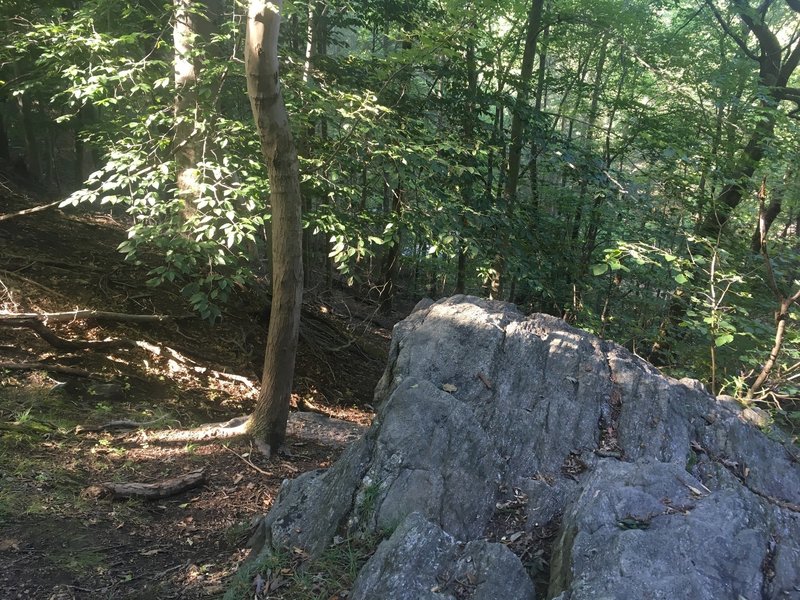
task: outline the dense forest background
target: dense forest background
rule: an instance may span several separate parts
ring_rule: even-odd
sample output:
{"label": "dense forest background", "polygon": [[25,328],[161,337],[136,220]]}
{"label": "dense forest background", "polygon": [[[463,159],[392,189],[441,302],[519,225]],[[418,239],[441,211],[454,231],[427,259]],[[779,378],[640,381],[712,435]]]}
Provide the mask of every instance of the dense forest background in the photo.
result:
{"label": "dense forest background", "polygon": [[[790,409],[800,377],[800,338],[792,308],[800,293],[800,68],[800,1],[642,0],[562,1],[312,0],[285,6],[280,43],[283,90],[300,157],[303,199],[305,285],[308,296],[344,288],[386,312],[422,297],[467,293],[513,301],[528,311],[548,312],[625,346],[671,373],[701,378],[714,390],[766,401],[787,419],[800,417]],[[3,43],[0,52],[0,160],[14,177],[52,192],[67,205],[91,204],[127,220],[129,238],[117,248],[131,261],[155,254],[161,258],[148,283],[178,282],[192,306],[210,322],[222,317],[221,308],[259,286],[270,269],[269,186],[247,96],[242,55],[244,5],[225,0],[159,2],[8,0],[1,7]]]}

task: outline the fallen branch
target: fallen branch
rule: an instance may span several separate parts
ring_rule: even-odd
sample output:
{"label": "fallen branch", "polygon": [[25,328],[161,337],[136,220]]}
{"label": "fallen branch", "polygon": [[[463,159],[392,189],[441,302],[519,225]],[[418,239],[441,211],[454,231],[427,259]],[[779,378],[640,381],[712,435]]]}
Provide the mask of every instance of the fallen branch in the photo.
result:
{"label": "fallen branch", "polygon": [[156,500],[172,496],[201,485],[205,482],[205,469],[201,469],[177,477],[154,483],[118,483],[108,482],[90,486],[81,492],[83,497],[93,498],[110,497],[114,499],[121,499],[134,498],[148,500]]}
{"label": "fallen branch", "polygon": [[32,208],[26,209],[12,213],[0,215],[0,221],[8,220],[9,219],[39,212],[56,206],[60,204],[62,200],[57,200],[57,201],[43,205],[37,206]]}
{"label": "fallen branch", "polygon": [[18,320],[24,324],[34,320],[45,323],[70,322],[76,320],[93,319],[114,322],[161,322],[191,317],[192,315],[173,316],[169,315],[149,315],[120,313],[85,309],[65,312],[43,313],[16,313],[0,312],[0,325],[13,326]]}
{"label": "fallen branch", "polygon": [[103,379],[99,375],[80,369],[59,365],[55,365],[39,362],[22,362],[18,363],[10,362],[0,362],[0,369],[15,370],[25,370],[44,371],[54,373],[59,373],[94,379]]}

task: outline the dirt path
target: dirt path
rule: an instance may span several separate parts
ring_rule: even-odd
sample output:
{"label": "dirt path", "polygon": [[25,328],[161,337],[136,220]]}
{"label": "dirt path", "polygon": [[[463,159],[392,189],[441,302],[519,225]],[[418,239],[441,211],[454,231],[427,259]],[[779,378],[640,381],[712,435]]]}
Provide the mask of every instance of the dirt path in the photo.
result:
{"label": "dirt path", "polygon": [[[243,560],[251,519],[269,509],[282,481],[309,470],[328,466],[351,438],[371,419],[371,393],[383,366],[378,357],[354,354],[352,347],[338,355],[323,354],[306,343],[299,356],[295,400],[308,400],[328,414],[352,423],[338,424],[308,413],[293,415],[287,455],[266,461],[243,439],[203,443],[159,441],[152,432],[188,427],[247,414],[254,402],[265,337],[264,325],[258,323],[259,306],[251,299],[243,299],[237,309],[213,326],[193,318],[170,323],[134,324],[81,321],[52,325],[59,335],[73,339],[97,340],[122,337],[145,342],[145,346],[108,351],[56,351],[30,330],[0,328],[0,362],[41,362],[86,371],[92,378],[54,372],[0,369],[0,595],[4,598],[218,598],[228,577]],[[50,209],[37,214],[0,222],[0,310],[8,312],[56,311],[91,309],[143,314],[186,314],[188,309],[176,287],[146,288],[147,268],[124,264],[115,248],[125,237],[123,225],[107,216]],[[83,492],[89,485],[107,481],[152,482],[186,473],[204,467],[209,478],[204,486],[161,501],[113,501],[89,497]],[[369,323],[338,320],[337,324],[358,333],[376,356],[385,351],[389,332]],[[147,431],[75,431],[76,426],[92,427],[119,419],[147,423]],[[6,213],[36,205],[37,199],[5,190],[0,193],[0,212]]]}

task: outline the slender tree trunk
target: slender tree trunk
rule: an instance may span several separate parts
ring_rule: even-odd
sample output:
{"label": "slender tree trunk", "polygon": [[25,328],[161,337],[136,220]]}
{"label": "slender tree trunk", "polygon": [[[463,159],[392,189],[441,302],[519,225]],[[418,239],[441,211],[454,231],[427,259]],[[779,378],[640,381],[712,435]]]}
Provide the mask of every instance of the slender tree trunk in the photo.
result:
{"label": "slender tree trunk", "polygon": [[541,47],[539,53],[539,61],[535,97],[534,114],[537,121],[535,134],[532,138],[531,145],[531,159],[529,167],[530,171],[531,198],[532,210],[537,213],[539,209],[539,183],[538,156],[542,150],[537,140],[537,136],[541,133],[543,126],[541,121],[545,90],[546,62],[547,49],[549,37],[549,26],[546,26],[543,31]]}
{"label": "slender tree trunk", "polygon": [[[464,112],[463,130],[465,143],[471,148],[474,136],[476,116],[477,83],[478,77],[475,50],[475,42],[471,34],[466,46],[467,85]],[[464,239],[465,231],[468,225],[464,210],[470,208],[473,203],[472,174],[466,173],[462,188],[462,202],[461,227],[458,254],[455,294],[464,294],[466,285],[466,261],[467,247]],[[474,162],[471,156],[467,156],[467,163],[474,167]],[[470,29],[474,28],[474,22]]]}
{"label": "slender tree trunk", "polygon": [[197,168],[198,156],[198,145],[193,136],[196,124],[198,107],[197,84],[199,66],[195,54],[195,41],[196,37],[195,16],[192,11],[193,0],[174,0],[175,21],[173,26],[175,99],[173,108],[175,123],[173,137],[176,174],[177,193],[183,204],[182,211],[184,218],[189,219],[196,211],[196,201],[199,196],[200,176]]}
{"label": "slender tree trunk", "polygon": [[764,261],[765,266],[767,283],[778,302],[778,310],[775,314],[776,330],[773,345],[768,358],[755,381],[748,391],[746,397],[748,401],[752,400],[753,396],[764,385],[777,361],[784,340],[791,307],[800,300],[800,288],[792,296],[788,297],[781,291],[776,280],[770,257],[766,245],[766,240],[771,222],[767,223],[766,212],[764,202],[766,194],[766,178],[764,176],[759,193],[759,217],[758,221],[759,249]]}
{"label": "slender tree trunk", "polygon": [[392,310],[397,285],[396,283],[399,265],[399,255],[401,244],[399,228],[399,223],[402,213],[402,203],[403,189],[398,182],[398,188],[391,191],[391,210],[394,220],[398,225],[395,230],[395,238],[389,245],[383,257],[382,264],[382,273],[379,297],[379,309],[382,314],[389,314]]}
{"label": "slender tree trunk", "polygon": [[528,103],[530,92],[530,80],[532,76],[535,53],[542,15],[544,0],[532,0],[528,16],[525,48],[523,54],[520,76],[520,86],[517,93],[512,119],[508,160],[508,168],[503,193],[504,198],[507,206],[513,206],[516,199],[519,178],[523,140],[523,131],[526,120],[524,110]]}
{"label": "slender tree trunk", "polygon": [[[27,90],[17,96],[17,109],[21,120],[25,146],[25,166],[29,175],[34,180],[39,180],[42,176],[42,167],[39,150],[39,144],[37,140],[34,126],[32,105],[29,91]],[[19,77],[21,72],[21,68],[19,64],[14,64],[14,76]]]}
{"label": "slender tree trunk", "polygon": [[6,115],[4,109],[7,101],[4,99],[0,99],[0,159],[6,162],[10,162],[10,147],[7,129],[5,125]]}
{"label": "slender tree trunk", "polygon": [[[505,176],[502,195],[506,213],[510,216],[513,212],[517,197],[523,141],[524,126],[526,122],[525,108],[528,104],[530,92],[530,81],[532,77],[537,41],[543,12],[544,0],[531,0],[526,27],[526,37],[520,72],[520,82],[513,110],[508,155],[508,166]],[[508,244],[503,242],[495,255],[491,280],[489,284],[489,295],[493,298],[501,298],[503,293],[503,284],[507,263]]]}
{"label": "slender tree trunk", "polygon": [[245,65],[248,92],[269,174],[273,229],[272,242],[272,298],[268,336],[260,394],[248,427],[263,453],[268,454],[281,446],[285,438],[298,338],[303,288],[301,197],[297,154],[280,86],[277,47],[283,1],[252,0],[249,4],[245,48]]}

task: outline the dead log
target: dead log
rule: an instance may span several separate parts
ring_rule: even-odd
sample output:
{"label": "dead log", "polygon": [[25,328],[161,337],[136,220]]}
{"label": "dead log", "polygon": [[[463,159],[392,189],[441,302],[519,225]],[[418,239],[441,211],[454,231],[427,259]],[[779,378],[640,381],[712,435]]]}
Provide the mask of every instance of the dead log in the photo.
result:
{"label": "dead log", "polygon": [[206,478],[205,469],[200,469],[180,476],[154,483],[117,483],[109,482],[92,485],[83,490],[82,497],[87,498],[99,498],[124,499],[133,498],[147,500],[157,500],[175,495],[199,486],[205,482]]}

